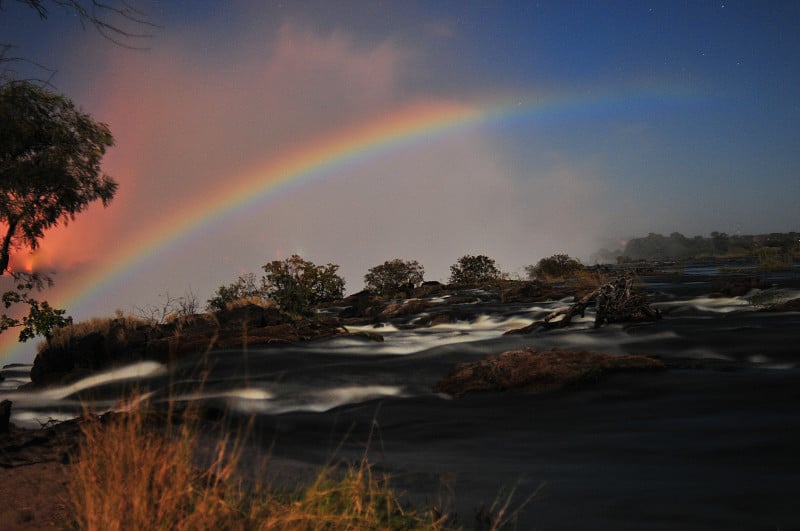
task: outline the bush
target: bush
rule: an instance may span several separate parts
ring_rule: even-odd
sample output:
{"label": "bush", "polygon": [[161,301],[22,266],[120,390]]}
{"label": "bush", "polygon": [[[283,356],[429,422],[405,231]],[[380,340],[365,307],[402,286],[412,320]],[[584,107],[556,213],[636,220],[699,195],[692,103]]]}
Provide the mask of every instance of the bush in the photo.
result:
{"label": "bush", "polygon": [[584,270],[584,266],[576,259],[572,258],[565,254],[556,254],[549,257],[541,259],[536,265],[530,265],[525,267],[526,272],[531,280],[535,279],[552,278],[561,278],[573,276],[579,272]]}
{"label": "bush", "polygon": [[342,298],[345,282],[343,278],[335,273],[340,266],[333,264],[328,264],[324,266],[319,266],[296,255],[287,259],[272,261],[261,268],[267,273],[262,279],[263,292],[278,304],[283,311],[302,315],[309,315],[312,311],[312,307],[316,304]]}
{"label": "bush", "polygon": [[467,255],[460,257],[456,264],[450,266],[451,275],[450,280],[451,283],[467,284],[478,284],[498,279],[501,275],[500,271],[496,266],[494,260],[484,255]]}
{"label": "bush", "polygon": [[207,301],[207,310],[212,311],[221,311],[227,309],[229,305],[240,299],[259,298],[263,298],[263,291],[256,283],[255,275],[252,272],[244,275],[239,276],[235,282],[226,286],[220,286],[213,297]]}
{"label": "bush", "polygon": [[393,296],[404,291],[409,291],[423,282],[424,274],[424,268],[416,260],[406,261],[398,259],[394,259],[374,267],[370,268],[364,278],[366,289],[377,294],[387,296]]}

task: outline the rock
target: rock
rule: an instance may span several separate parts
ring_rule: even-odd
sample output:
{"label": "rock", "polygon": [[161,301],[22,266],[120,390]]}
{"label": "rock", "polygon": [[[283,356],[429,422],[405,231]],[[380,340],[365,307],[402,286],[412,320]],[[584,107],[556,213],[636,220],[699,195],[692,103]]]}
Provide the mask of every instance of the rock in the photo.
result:
{"label": "rock", "polygon": [[380,334],[375,332],[365,331],[359,331],[355,332],[349,332],[347,337],[353,338],[364,339],[369,341],[380,342],[384,342],[384,336]]}
{"label": "rock", "polygon": [[134,326],[113,320],[97,330],[58,345],[44,348],[37,355],[31,370],[32,387],[68,382],[92,372],[141,360],[153,360],[165,363],[183,356],[201,353],[214,349],[304,341],[333,337],[347,334],[340,319],[320,316],[314,318],[294,319],[273,308],[251,304],[211,314],[188,316],[165,324]]}
{"label": "rock", "polygon": [[504,352],[498,355],[491,355],[479,361],[459,364],[451,374],[434,385],[434,391],[458,397],[470,392],[515,390],[531,392],[544,392],[596,381],[605,373],[624,371],[655,371],[667,368],[662,362],[645,356],[627,355],[618,356],[594,352],[557,349],[539,352],[533,349],[522,349]]}
{"label": "rock", "polygon": [[414,299],[403,302],[390,304],[380,312],[379,317],[386,319],[408,316],[422,313],[434,304],[430,301]]}
{"label": "rock", "polygon": [[422,285],[414,289],[410,296],[417,298],[422,298],[429,297],[434,294],[441,292],[445,287],[444,285],[437,281],[427,281],[422,283]]}
{"label": "rock", "polygon": [[725,297],[740,297],[745,295],[754,289],[765,289],[770,285],[762,279],[750,276],[742,277],[723,277],[715,278],[712,283],[712,292],[709,296],[714,298]]}
{"label": "rock", "polygon": [[10,419],[12,402],[9,400],[3,400],[0,404],[0,434],[4,434],[9,433],[10,429]]}
{"label": "rock", "polygon": [[376,297],[370,292],[365,290],[349,296],[341,301],[340,304],[347,307],[339,313],[339,318],[362,318],[370,315],[370,309],[376,304]]}
{"label": "rock", "polygon": [[768,306],[759,310],[763,312],[800,312],[800,298],[797,298]]}

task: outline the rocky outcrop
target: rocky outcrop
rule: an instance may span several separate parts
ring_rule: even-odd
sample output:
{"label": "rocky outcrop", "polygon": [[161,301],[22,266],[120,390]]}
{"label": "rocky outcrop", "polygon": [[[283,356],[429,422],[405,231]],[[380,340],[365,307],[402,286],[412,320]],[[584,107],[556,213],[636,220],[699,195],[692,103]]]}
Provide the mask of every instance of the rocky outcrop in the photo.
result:
{"label": "rocky outcrop", "polygon": [[603,375],[610,372],[631,371],[658,371],[666,368],[662,362],[645,356],[629,355],[618,356],[594,352],[557,349],[545,351],[537,351],[533,349],[520,349],[489,356],[479,361],[459,364],[450,375],[439,381],[434,387],[434,391],[458,397],[468,393],[482,391],[502,391],[513,390],[531,392],[544,392],[597,381]]}
{"label": "rocky outcrop", "polygon": [[247,305],[229,310],[184,318],[163,325],[133,324],[122,319],[111,320],[106,328],[90,332],[66,342],[45,346],[36,357],[31,372],[32,386],[38,386],[71,381],[95,371],[144,359],[166,362],[183,356],[217,349],[289,343],[334,337],[348,334],[340,319],[327,317],[297,319],[288,316],[273,307]]}

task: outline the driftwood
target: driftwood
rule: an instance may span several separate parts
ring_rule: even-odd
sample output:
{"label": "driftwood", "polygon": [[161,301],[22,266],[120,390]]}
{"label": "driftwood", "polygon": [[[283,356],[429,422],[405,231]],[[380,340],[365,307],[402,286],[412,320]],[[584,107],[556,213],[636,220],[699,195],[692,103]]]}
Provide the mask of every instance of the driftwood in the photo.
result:
{"label": "driftwood", "polygon": [[[575,315],[584,317],[586,308],[593,301],[597,310],[593,327],[597,328],[605,324],[620,322],[654,321],[661,318],[660,313],[649,306],[646,302],[644,295],[633,291],[633,278],[628,275],[623,275],[614,280],[603,285],[585,296],[570,306],[554,310],[543,319],[535,322],[525,327],[508,331],[503,335],[520,334],[527,334],[539,328],[545,329],[562,328],[568,326]],[[564,317],[556,320],[560,316]]]}

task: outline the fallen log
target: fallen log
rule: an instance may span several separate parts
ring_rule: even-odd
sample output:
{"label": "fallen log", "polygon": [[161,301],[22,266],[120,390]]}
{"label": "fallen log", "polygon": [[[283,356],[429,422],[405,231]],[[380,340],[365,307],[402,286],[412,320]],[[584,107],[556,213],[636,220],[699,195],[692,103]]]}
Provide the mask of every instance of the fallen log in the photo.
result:
{"label": "fallen log", "polygon": [[[661,318],[660,312],[648,306],[645,295],[633,291],[633,277],[627,274],[601,286],[583,297],[572,305],[554,310],[543,319],[522,328],[507,331],[503,335],[522,334],[527,334],[539,328],[549,329],[566,327],[570,324],[575,315],[585,316],[585,310],[590,303],[594,302],[596,312],[594,325],[595,329],[605,324],[624,322],[654,321]],[[561,319],[555,319],[563,315]]]}

